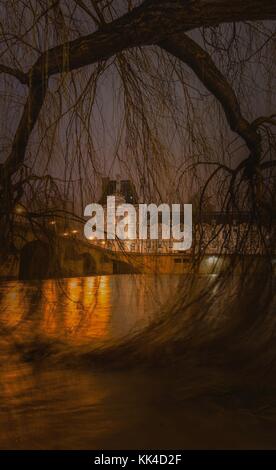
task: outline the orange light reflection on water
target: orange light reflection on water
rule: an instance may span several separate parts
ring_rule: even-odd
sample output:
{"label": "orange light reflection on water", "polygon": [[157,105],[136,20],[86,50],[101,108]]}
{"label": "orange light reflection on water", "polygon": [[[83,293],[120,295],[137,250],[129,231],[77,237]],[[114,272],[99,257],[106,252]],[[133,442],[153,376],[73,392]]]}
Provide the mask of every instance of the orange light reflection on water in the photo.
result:
{"label": "orange light reflection on water", "polygon": [[110,333],[109,326],[111,311],[111,295],[110,280],[108,276],[102,277],[95,277],[64,279],[60,281],[50,280],[31,284],[15,283],[12,289],[3,292],[1,297],[2,313],[2,320],[7,327],[16,327],[18,335],[21,323],[25,334],[31,334],[35,331],[39,335],[75,344],[93,339],[107,339]]}

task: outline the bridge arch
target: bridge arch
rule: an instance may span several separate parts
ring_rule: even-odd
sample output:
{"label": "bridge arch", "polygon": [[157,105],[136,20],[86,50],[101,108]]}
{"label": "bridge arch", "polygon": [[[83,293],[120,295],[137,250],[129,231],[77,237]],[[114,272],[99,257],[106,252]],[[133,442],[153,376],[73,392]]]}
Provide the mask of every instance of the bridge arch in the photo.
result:
{"label": "bridge arch", "polygon": [[82,253],[83,265],[83,272],[84,276],[92,275],[97,273],[97,269],[96,262],[94,258],[90,253],[86,252],[84,253]]}
{"label": "bridge arch", "polygon": [[19,279],[24,280],[31,280],[42,279],[46,278],[49,274],[50,258],[50,249],[48,244],[39,240],[33,240],[24,245],[20,252],[19,273]]}

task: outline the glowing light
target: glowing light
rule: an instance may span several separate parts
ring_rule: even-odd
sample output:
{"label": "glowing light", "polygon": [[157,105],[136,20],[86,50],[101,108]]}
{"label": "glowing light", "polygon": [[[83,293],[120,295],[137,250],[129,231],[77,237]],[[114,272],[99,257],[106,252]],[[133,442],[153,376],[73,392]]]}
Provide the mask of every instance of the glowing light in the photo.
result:
{"label": "glowing light", "polygon": [[65,237],[67,237],[69,235],[68,232],[64,232],[63,235]]}
{"label": "glowing light", "polygon": [[[110,278],[105,275],[85,278],[72,278],[63,280],[61,285],[55,281],[47,280],[42,284],[42,293],[39,303],[40,320],[37,325],[37,333],[46,338],[55,338],[70,344],[83,344],[97,338],[102,339],[109,338],[110,334],[111,311],[112,305]],[[22,328],[23,334],[33,333],[33,322],[23,322],[22,320],[32,304],[34,289],[27,284],[22,286],[22,283],[16,282],[2,294],[2,303],[5,313],[2,318],[4,326],[11,327],[17,326],[17,333]],[[62,301],[62,312],[60,307]]]}
{"label": "glowing light", "polygon": [[25,213],[26,212],[25,208],[21,205],[17,205],[15,208],[15,213],[20,215],[21,214]]}
{"label": "glowing light", "polygon": [[78,288],[79,284],[78,286],[78,282],[77,280],[72,278],[72,279],[69,280],[68,285],[69,289],[73,289]]}
{"label": "glowing light", "polygon": [[51,220],[49,223],[49,225],[55,225],[56,223],[56,221],[55,220]]}
{"label": "glowing light", "polygon": [[78,230],[72,230],[72,234],[77,234],[78,232]]}
{"label": "glowing light", "polygon": [[217,262],[218,261],[218,257],[216,256],[209,256],[208,258],[208,262],[209,264],[213,264]]}

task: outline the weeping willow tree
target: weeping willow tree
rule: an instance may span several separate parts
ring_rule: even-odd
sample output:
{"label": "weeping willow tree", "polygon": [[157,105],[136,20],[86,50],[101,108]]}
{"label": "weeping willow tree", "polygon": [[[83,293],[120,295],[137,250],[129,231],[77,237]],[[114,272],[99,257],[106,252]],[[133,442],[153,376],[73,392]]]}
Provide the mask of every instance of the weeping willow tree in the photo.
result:
{"label": "weeping willow tree", "polygon": [[205,177],[207,187],[216,179],[222,186],[220,205],[223,201],[227,187],[232,203],[239,207],[248,203],[263,208],[268,205],[272,188],[269,184],[275,164],[273,159],[275,115],[273,108],[275,101],[273,77],[275,73],[275,25],[272,21],[276,14],[274,2],[180,1],[170,2],[78,1],[67,1],[1,2],[1,204],[3,217],[9,216],[15,204],[32,193],[33,197],[45,188],[47,195],[58,190],[65,196],[75,191],[82,209],[96,186],[96,177],[118,164],[131,173],[144,197],[152,196],[152,191],[161,199],[178,191],[183,194],[183,187],[192,177]]}
{"label": "weeping willow tree", "polygon": [[[1,245],[12,247],[14,234],[13,224],[15,207],[19,203],[47,211],[53,200],[74,200],[74,213],[82,214],[83,207],[96,197],[99,177],[119,169],[133,179],[143,200],[174,202],[183,201],[192,191],[200,191],[199,210],[207,204],[227,213],[246,211],[252,215],[247,232],[237,240],[237,253],[243,252],[245,239],[257,227],[263,254],[269,263],[257,273],[255,268],[227,291],[227,301],[219,320],[213,318],[213,312],[224,302],[226,277],[222,276],[217,283],[203,287],[187,284],[173,307],[173,325],[170,317],[116,349],[117,353],[131,349],[135,357],[145,356],[144,343],[146,339],[151,359],[169,352],[182,351],[192,372],[207,361],[206,349],[217,368],[235,358],[258,357],[251,369],[264,371],[259,364],[274,365],[273,340],[274,327],[269,326],[274,301],[271,271],[275,247],[275,105],[275,33],[276,5],[274,0],[147,0],[143,1],[119,0],[35,0],[27,1],[1,1],[0,60],[1,140],[0,192],[1,204]],[[217,374],[209,375],[209,385],[218,386]],[[262,340],[255,342],[257,331],[260,337],[260,322],[262,326]]]}

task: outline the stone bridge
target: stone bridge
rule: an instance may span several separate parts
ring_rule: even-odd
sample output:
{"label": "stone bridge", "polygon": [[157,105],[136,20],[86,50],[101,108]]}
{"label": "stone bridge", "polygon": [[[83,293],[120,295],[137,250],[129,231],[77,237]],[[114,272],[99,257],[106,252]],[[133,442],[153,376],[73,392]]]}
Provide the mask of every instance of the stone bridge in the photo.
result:
{"label": "stone bridge", "polygon": [[57,237],[52,238],[50,244],[47,239],[35,239],[27,241],[20,249],[18,263],[18,278],[23,280],[32,279],[39,279],[57,277],[88,276],[96,274],[133,273],[138,271],[130,260],[122,253],[113,252],[105,249],[81,239]]}
{"label": "stone bridge", "polygon": [[[156,273],[166,274],[170,273],[179,274],[191,272],[192,264],[191,254],[183,253],[154,253],[149,254],[143,253],[114,251],[88,241],[84,237],[72,235],[73,231],[67,236],[57,234],[53,232],[42,231],[35,234],[28,226],[20,225],[20,238],[17,244],[17,254],[10,255],[0,251],[1,260],[0,267],[0,277],[25,280],[96,275],[109,274]],[[205,256],[200,266],[199,272],[204,274],[218,272],[226,268],[232,257],[228,255],[213,254]]]}
{"label": "stone bridge", "polygon": [[85,276],[107,274],[160,273],[179,273],[188,272],[191,267],[191,260],[190,256],[183,254],[146,254],[138,253],[113,251],[92,243],[80,238],[66,238],[57,236],[49,242],[45,239],[35,239],[29,240],[21,247],[18,262],[17,273],[14,277],[24,280],[63,277]]}

